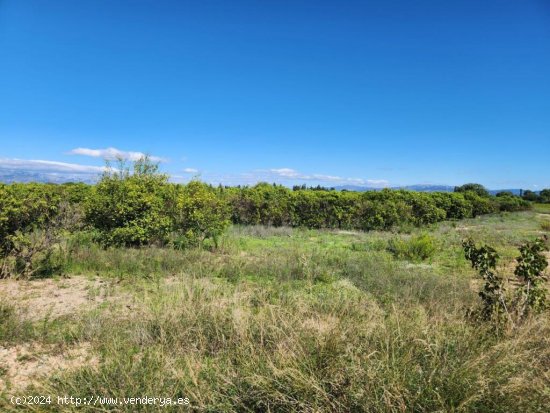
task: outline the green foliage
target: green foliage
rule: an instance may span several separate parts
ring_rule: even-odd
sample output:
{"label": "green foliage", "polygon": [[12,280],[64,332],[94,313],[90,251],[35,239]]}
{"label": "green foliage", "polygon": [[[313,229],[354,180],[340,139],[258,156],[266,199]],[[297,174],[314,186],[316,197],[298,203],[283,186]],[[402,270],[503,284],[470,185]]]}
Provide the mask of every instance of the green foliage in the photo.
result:
{"label": "green foliage", "polygon": [[433,193],[431,196],[438,208],[444,210],[446,214],[446,219],[450,219],[457,220],[472,217],[473,213],[473,205],[460,193],[450,193],[443,192],[439,193]]}
{"label": "green foliage", "polygon": [[403,259],[415,262],[422,261],[432,258],[436,250],[436,243],[434,238],[428,234],[422,234],[420,235],[413,236],[408,239],[398,238],[394,238],[389,241],[387,249],[391,253],[398,259]]}
{"label": "green foliage", "polygon": [[518,281],[512,285],[515,289],[515,295],[506,295],[506,290],[504,286],[504,277],[498,275],[496,271],[499,255],[494,249],[486,245],[477,248],[472,239],[468,239],[463,242],[463,247],[466,259],[471,262],[472,267],[476,269],[485,282],[483,288],[479,293],[482,300],[482,306],[480,310],[473,313],[484,320],[492,320],[498,323],[503,321],[520,322],[531,312],[539,312],[547,308],[546,287],[543,283],[546,279],[544,272],[548,265],[547,258],[541,253],[546,250],[546,237],[532,242],[527,242],[520,247],[520,255],[517,259],[517,265],[514,273]]}
{"label": "green foliage", "polygon": [[0,278],[42,276],[61,272],[63,266],[59,259],[59,242],[63,232],[75,229],[80,218],[79,210],[76,206],[62,200],[66,194],[65,189],[56,185],[42,184],[13,184],[0,186]]}
{"label": "green foliage", "polygon": [[[495,336],[493,324],[464,322],[464,307],[474,306],[475,299],[460,248],[459,231],[467,231],[497,247],[503,261],[514,257],[513,245],[540,230],[534,213],[486,217],[428,228],[438,247],[432,265],[404,265],[385,251],[393,234],[385,232],[328,231],[259,226],[235,226],[221,237],[218,251],[191,248],[183,251],[153,246],[138,248],[103,248],[91,241],[92,228],[68,237],[76,243],[70,269],[74,283],[59,282],[60,301],[73,289],[77,297],[84,293],[93,299],[63,316],[49,312],[37,319],[31,307],[40,301],[40,281],[32,283],[33,295],[22,302],[34,319],[25,322],[25,311],[7,304],[0,297],[0,344],[7,348],[20,343],[33,351],[24,357],[47,358],[70,362],[70,368],[49,371],[33,380],[36,385],[26,392],[81,396],[100,393],[106,397],[124,397],[137,393],[189,398],[191,411],[426,412],[544,412],[548,407],[549,313],[531,314],[520,324]],[[158,411],[160,406],[104,405],[105,411]],[[0,397],[0,412],[21,411],[6,398]],[[9,373],[3,377],[9,395],[23,390],[11,386]],[[207,184],[205,189],[224,199],[228,190],[212,189]],[[60,405],[38,407],[38,411],[58,412]],[[85,351],[86,356],[73,360],[73,349]],[[94,412],[94,406],[80,406],[79,411]],[[174,186],[176,195],[186,186]]]}
{"label": "green foliage", "polygon": [[534,202],[539,202],[540,200],[539,196],[536,192],[529,190],[525,190],[523,193],[522,198],[527,201]]}
{"label": "green foliage", "polygon": [[290,225],[296,227],[374,230],[388,230],[392,228],[407,226],[425,226],[447,219],[460,219],[502,211],[514,211],[526,209],[530,206],[519,198],[509,199],[500,199],[498,203],[495,197],[482,197],[472,190],[462,193],[423,193],[401,190],[368,191],[361,193],[346,191],[328,191],[321,188],[309,189],[298,187],[292,191],[281,186],[262,183],[253,187],[235,188],[225,188],[223,196],[230,203],[232,222],[236,224],[253,225]]}
{"label": "green foliage", "polygon": [[229,211],[228,206],[224,200],[219,198],[214,192],[213,188],[203,183],[196,181],[192,181],[181,190],[178,194],[176,202],[176,211],[175,224],[174,228],[183,238],[178,238],[180,247],[182,246],[181,241],[188,245],[201,244],[208,239],[212,239],[216,247],[219,238],[229,224]]}
{"label": "green foliage", "polygon": [[422,193],[418,193],[413,196],[409,193],[413,222],[415,225],[420,226],[431,224],[444,220],[447,216],[446,211],[438,207],[433,197],[428,194]]}
{"label": "green foliage", "polygon": [[469,183],[461,186],[455,187],[454,191],[456,192],[460,192],[464,193],[468,192],[472,192],[476,194],[481,197],[489,197],[489,193],[485,187],[483,185],[475,183]]}
{"label": "green foliage", "polygon": [[101,232],[99,241],[106,246],[137,246],[154,243],[165,243],[172,226],[172,218],[168,215],[173,202],[171,188],[168,184],[168,176],[158,173],[158,165],[153,163],[146,157],[134,163],[132,174],[123,162],[119,162],[118,169],[109,168],[95,187],[86,203],[86,221]]}
{"label": "green foliage", "polygon": [[548,305],[546,296],[547,292],[546,286],[543,284],[547,279],[544,274],[545,269],[549,266],[546,258],[541,252],[549,250],[545,244],[546,236],[533,242],[526,243],[520,247],[520,255],[517,259],[517,266],[514,273],[521,282],[521,286],[518,290],[521,303],[518,304],[518,309],[521,317],[530,310],[537,312],[546,309]]}
{"label": "green foliage", "polygon": [[57,212],[60,199],[59,194],[53,191],[51,186],[40,184],[18,184],[6,185],[0,184],[0,257],[6,255],[13,247],[13,243],[16,237],[22,234],[27,234],[40,227],[46,224]]}
{"label": "green foliage", "polygon": [[539,202],[546,203],[550,203],[550,189],[544,189],[540,191],[539,198]]}
{"label": "green foliage", "polygon": [[492,247],[485,245],[477,247],[472,239],[468,239],[463,242],[465,257],[478,272],[484,282],[483,289],[478,293],[483,303],[478,315],[482,320],[500,320],[501,316],[507,312],[505,296],[505,291],[502,278],[496,272],[496,268],[499,257],[498,253]]}
{"label": "green foliage", "polygon": [[291,193],[287,188],[279,185],[270,185],[266,183],[260,183],[251,188],[247,187],[243,188],[230,188],[226,190],[225,196],[228,200],[231,206],[233,223],[237,224],[252,225],[270,225],[277,226],[290,225],[292,220]]}
{"label": "green foliage", "polygon": [[525,190],[522,194],[522,198],[527,201],[533,202],[544,203],[550,203],[550,189],[544,189],[539,192],[539,193],[529,190]]}
{"label": "green foliage", "polygon": [[531,204],[523,199],[515,196],[506,194],[502,195],[497,194],[496,203],[499,211],[504,212],[513,212],[525,210],[529,209],[531,206]]}
{"label": "green foliage", "polygon": [[330,228],[347,229],[351,228],[352,224],[356,195],[348,193],[340,193],[333,191],[316,190],[302,190],[292,193],[292,225],[297,227],[318,228]]}
{"label": "green foliage", "polygon": [[475,192],[469,191],[464,193],[464,198],[471,204],[472,208],[472,216],[474,217],[482,215],[489,214],[497,212],[497,207],[491,198],[481,196]]}
{"label": "green foliage", "polygon": [[15,233],[28,234],[38,229],[45,229],[53,217],[57,216],[61,199],[72,209],[73,218],[77,217],[71,228],[63,225],[63,230],[72,231],[85,223],[95,231],[97,241],[106,246],[133,246],[174,244],[179,247],[200,244],[209,239],[216,245],[219,236],[227,226],[227,216],[233,224],[274,226],[287,226],[317,229],[325,228],[371,230],[411,229],[429,225],[448,219],[461,219],[501,211],[515,211],[527,209],[531,204],[519,198],[504,194],[498,197],[486,197],[477,186],[466,185],[454,193],[424,193],[401,190],[389,190],[360,192],[328,190],[320,186],[314,188],[296,187],[294,191],[280,185],[261,183],[251,187],[213,187],[195,182],[186,185],[169,184],[167,176],[159,172],[158,165],[145,158],[138,161],[130,168],[122,162],[115,168],[110,166],[96,185],[74,184],[52,185],[25,184],[0,186],[0,255],[12,250]]}

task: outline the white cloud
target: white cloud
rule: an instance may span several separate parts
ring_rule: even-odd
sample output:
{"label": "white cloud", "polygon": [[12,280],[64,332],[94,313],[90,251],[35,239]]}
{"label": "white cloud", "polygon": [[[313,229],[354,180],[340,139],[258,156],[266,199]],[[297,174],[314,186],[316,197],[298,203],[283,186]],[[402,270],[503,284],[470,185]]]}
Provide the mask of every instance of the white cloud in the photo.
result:
{"label": "white cloud", "polygon": [[326,174],[305,174],[291,168],[281,168],[261,169],[243,173],[236,173],[222,174],[207,172],[202,172],[201,178],[206,181],[213,184],[236,185],[253,185],[259,182],[273,182],[288,185],[300,184],[308,181],[312,185],[320,184],[333,186],[350,185],[375,188],[381,188],[389,186],[389,181],[381,179],[373,179],[351,178],[344,177]]}
{"label": "white cloud", "polygon": [[104,171],[105,167],[60,162],[43,160],[26,160],[18,159],[0,158],[0,168],[4,169],[23,170],[39,172],[79,173],[82,174],[97,174]]}
{"label": "white cloud", "polygon": [[276,168],[267,170],[267,175],[264,170],[259,170],[259,178],[262,174],[264,175],[261,180],[273,180],[273,178],[279,178],[284,180],[303,181],[313,181],[323,183],[328,183],[342,185],[346,184],[351,185],[375,187],[384,187],[389,186],[389,182],[387,180],[377,179],[368,179],[343,177],[325,174],[303,174],[291,168]]}
{"label": "white cloud", "polygon": [[[326,174],[305,174],[290,168],[273,168],[271,169],[257,170],[245,173],[221,174],[202,172],[202,179],[213,184],[221,183],[227,185],[252,185],[259,182],[274,182],[283,183],[288,185],[306,182],[313,184],[332,185],[352,185],[379,188],[389,186],[388,180],[375,179],[350,178]],[[95,166],[44,160],[26,160],[11,158],[0,158],[0,168],[3,172],[3,176],[19,175],[27,173],[41,174],[52,180],[77,180],[94,181],[106,168],[102,166]],[[190,180],[189,175],[195,175],[199,173],[199,169],[187,167],[182,170],[187,176],[172,176],[172,180],[184,182]],[[84,148],[76,148],[85,151],[102,151],[100,150],[88,150]]]}
{"label": "white cloud", "polygon": [[95,183],[105,169],[105,167],[43,160],[26,160],[10,158],[0,158],[0,181],[5,182],[53,182],[57,183],[68,182],[79,182]]}
{"label": "white cloud", "polygon": [[[79,147],[71,150],[69,154],[75,155],[79,155],[102,158],[108,160],[115,160],[120,158],[125,160],[136,161],[145,156],[146,154],[141,152],[131,151],[123,151],[113,147],[110,147],[102,149],[97,149],[83,148]],[[166,161],[162,158],[154,156],[149,156],[150,159],[155,162],[163,162]]]}
{"label": "white cloud", "polygon": [[268,171],[278,176],[284,177],[287,178],[297,178],[302,176],[302,175],[293,169],[289,168],[281,168],[277,169],[271,169]]}

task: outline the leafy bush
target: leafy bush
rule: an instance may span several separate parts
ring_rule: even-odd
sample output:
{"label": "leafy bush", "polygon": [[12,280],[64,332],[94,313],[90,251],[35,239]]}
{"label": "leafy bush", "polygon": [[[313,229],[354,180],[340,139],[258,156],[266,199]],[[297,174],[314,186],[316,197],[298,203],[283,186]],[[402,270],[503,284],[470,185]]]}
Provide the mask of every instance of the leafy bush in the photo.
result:
{"label": "leafy bush", "polygon": [[547,290],[543,282],[548,280],[543,273],[548,266],[547,258],[541,253],[548,250],[545,244],[546,236],[533,242],[526,243],[519,248],[521,254],[517,259],[517,266],[514,273],[520,282],[520,286],[517,292],[519,302],[515,304],[520,318],[526,313],[531,310],[537,312],[539,312],[547,308],[548,304],[546,298]]}
{"label": "leafy bush", "polygon": [[11,185],[0,185],[0,254],[5,255],[11,250],[13,246],[14,236],[18,233],[28,233],[42,226],[56,214],[58,206],[60,200],[58,194],[54,193],[48,186],[39,184],[13,184]]}
{"label": "leafy bush", "polygon": [[481,197],[489,197],[490,194],[484,186],[480,184],[474,183],[469,183],[461,186],[455,187],[454,191],[456,192],[463,193],[472,192]]}
{"label": "leafy bush", "polygon": [[544,273],[548,265],[547,258],[541,253],[547,249],[545,242],[547,238],[545,237],[534,241],[523,244],[520,248],[520,255],[517,259],[517,265],[515,270],[516,282],[510,285],[513,290],[513,294],[507,294],[504,276],[498,274],[496,270],[499,256],[495,249],[486,245],[479,247],[470,239],[464,241],[463,246],[466,259],[471,262],[472,267],[476,269],[485,283],[479,294],[483,303],[480,309],[470,313],[480,319],[494,321],[498,324],[508,321],[512,324],[522,321],[530,312],[540,312],[548,307],[546,286],[542,283],[547,280]]}
{"label": "leafy bush", "polygon": [[539,202],[546,203],[550,203],[550,189],[544,189],[540,191],[539,198],[540,196]]}
{"label": "leafy bush", "polygon": [[411,197],[410,203],[412,211],[413,223],[418,226],[430,224],[442,221],[446,218],[446,211],[438,207],[435,201],[427,194],[418,193]]}
{"label": "leafy bush", "polygon": [[109,168],[94,188],[90,197],[86,204],[86,221],[100,231],[101,236],[99,240],[103,245],[126,246],[137,246],[154,243],[165,243],[172,226],[172,220],[168,213],[173,204],[167,175],[158,173],[158,165],[150,162],[149,158],[144,158],[134,163],[132,174],[121,160],[118,169]]}
{"label": "leafy bush", "polygon": [[519,197],[507,195],[500,195],[502,196],[497,196],[496,201],[499,211],[506,212],[513,212],[525,210],[530,208],[530,203],[526,201]]}
{"label": "leafy bush", "polygon": [[471,192],[465,192],[464,195],[465,199],[472,205],[472,216],[474,217],[482,215],[489,214],[497,212],[497,208],[495,204],[491,198],[484,197],[480,196],[477,193],[469,191]]}
{"label": "leafy bush", "polygon": [[62,270],[63,264],[59,259],[58,246],[63,231],[75,229],[80,218],[78,207],[61,200],[60,192],[56,186],[41,184],[14,184],[0,186],[0,278],[15,277],[27,277],[53,274]]}
{"label": "leafy bush", "polygon": [[526,201],[534,202],[538,202],[540,201],[540,197],[539,196],[536,192],[529,190],[525,190],[522,195],[522,198]]}
{"label": "leafy bush", "polygon": [[439,193],[435,193],[431,195],[438,207],[446,212],[446,219],[463,219],[472,217],[473,211],[472,204],[466,199],[462,193],[446,193],[443,192]]}
{"label": "leafy bush", "polygon": [[176,203],[176,207],[175,230],[180,236],[175,244],[179,246],[198,244],[202,244],[205,240],[211,239],[217,247],[218,238],[229,225],[229,211],[227,203],[217,196],[212,188],[205,184],[197,181],[192,181],[182,189],[177,198]]}
{"label": "leafy bush", "polygon": [[411,261],[423,261],[433,257],[436,250],[435,239],[431,236],[427,234],[420,234],[422,235],[413,236],[408,239],[398,238],[394,238],[389,241],[387,249],[398,259],[405,259]]}
{"label": "leafy bush", "polygon": [[[201,243],[210,238],[216,245],[219,235],[227,225],[227,216],[235,224],[253,225],[372,230],[406,229],[411,232],[416,228],[449,219],[461,219],[501,211],[516,211],[529,208],[530,204],[518,197],[502,194],[498,197],[486,196],[480,188],[466,185],[454,193],[423,193],[401,190],[389,190],[360,192],[327,190],[321,187],[309,189],[301,188],[294,191],[280,185],[261,183],[251,187],[214,187],[196,182],[186,185],[169,184],[167,175],[159,173],[158,166],[145,157],[134,164],[132,170],[122,162],[115,168],[109,167],[96,186],[78,183],[58,185],[30,184],[0,185],[0,259],[14,249],[15,233],[19,234],[17,239],[20,247],[25,245],[22,238],[37,229],[46,229],[51,221],[58,213],[61,199],[72,212],[72,224],[67,223],[57,230],[73,232],[85,223],[97,233],[96,240],[105,246],[136,246],[171,243],[180,247]],[[30,248],[19,248],[21,254]]]}

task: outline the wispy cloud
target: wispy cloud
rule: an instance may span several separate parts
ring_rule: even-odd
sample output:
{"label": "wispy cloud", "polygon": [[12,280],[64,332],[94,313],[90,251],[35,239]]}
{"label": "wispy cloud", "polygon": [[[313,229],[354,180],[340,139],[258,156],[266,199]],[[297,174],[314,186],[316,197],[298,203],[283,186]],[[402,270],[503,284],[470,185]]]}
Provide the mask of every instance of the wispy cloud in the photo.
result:
{"label": "wispy cloud", "polygon": [[92,183],[97,181],[101,173],[105,171],[105,167],[44,160],[26,160],[11,158],[0,158],[0,181],[9,182],[26,182],[30,181],[51,182],[61,183],[62,182],[73,182],[80,181]]}
{"label": "wispy cloud", "polygon": [[[261,169],[243,173],[235,173],[223,174],[201,171],[195,168],[188,167],[181,170],[186,175],[172,175],[173,182],[187,182],[191,176],[201,173],[201,179],[212,184],[237,185],[252,185],[259,182],[274,182],[289,185],[305,183],[327,185],[352,185],[379,188],[389,186],[389,181],[382,179],[374,179],[352,178],[326,174],[305,174],[291,168],[283,168]],[[21,180],[29,177],[57,182],[70,181],[95,181],[100,174],[107,168],[103,166],[96,166],[45,160],[27,160],[12,158],[0,158],[0,177],[4,180]],[[81,152],[84,148],[76,148]]]}
{"label": "wispy cloud", "polygon": [[[305,174],[290,168],[280,168],[276,169],[272,169],[266,170],[275,177],[285,180],[313,181],[317,182],[344,185],[346,184],[351,185],[378,187],[385,187],[389,185],[389,181],[382,179],[373,179],[353,178],[324,174],[320,174],[316,173],[312,174]],[[263,172],[261,169],[259,172]]]}
{"label": "wispy cloud", "polygon": [[0,168],[5,169],[22,170],[40,172],[58,172],[92,174],[102,173],[106,167],[98,166],[84,165],[71,163],[43,160],[26,160],[11,158],[0,158]]}
{"label": "wispy cloud", "polygon": [[[67,152],[72,155],[80,155],[101,158],[108,160],[124,159],[125,160],[136,161],[145,156],[146,154],[142,152],[134,151],[125,151],[112,147],[101,149],[95,149],[85,148],[79,147]],[[163,158],[155,156],[149,156],[150,159],[155,162],[164,162],[167,161]]]}
{"label": "wispy cloud", "polygon": [[276,176],[287,178],[300,178],[304,176],[295,170],[290,168],[280,168],[278,169],[269,169],[269,172],[275,175]]}
{"label": "wispy cloud", "polygon": [[[252,185],[261,182],[273,182],[287,185],[291,185],[305,183],[327,185],[349,185],[378,188],[389,187],[389,181],[382,179],[374,179],[352,178],[326,174],[306,174],[291,168],[282,168],[260,169],[243,173],[216,173],[205,171],[201,172],[201,179],[213,184],[234,185]],[[192,168],[186,168],[183,172],[190,173],[197,171]]]}

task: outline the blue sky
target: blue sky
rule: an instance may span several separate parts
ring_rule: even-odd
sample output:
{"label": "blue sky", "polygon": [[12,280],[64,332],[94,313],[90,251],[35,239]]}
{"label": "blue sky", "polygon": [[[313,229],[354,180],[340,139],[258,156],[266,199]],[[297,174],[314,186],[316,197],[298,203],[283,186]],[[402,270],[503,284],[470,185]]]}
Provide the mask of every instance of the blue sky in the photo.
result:
{"label": "blue sky", "polygon": [[207,181],[234,184],[265,180],[286,183],[358,184],[373,186],[433,183],[453,185],[473,181],[495,188],[521,187],[526,188],[550,187],[550,2],[545,0],[423,1],[218,1],[0,0],[0,168],[96,173],[104,158],[119,153],[130,158],[143,151],[161,159],[162,169],[183,181],[197,174]]}

